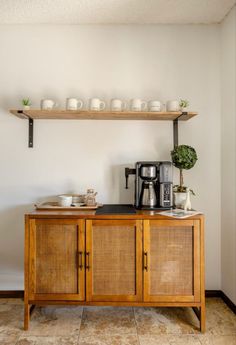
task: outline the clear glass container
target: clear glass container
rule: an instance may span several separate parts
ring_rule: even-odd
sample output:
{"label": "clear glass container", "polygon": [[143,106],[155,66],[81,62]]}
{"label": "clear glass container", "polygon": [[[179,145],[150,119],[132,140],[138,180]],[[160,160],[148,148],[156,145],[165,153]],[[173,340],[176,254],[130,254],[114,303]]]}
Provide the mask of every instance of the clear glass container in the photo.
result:
{"label": "clear glass container", "polygon": [[94,192],[94,189],[89,189],[88,188],[87,193],[85,197],[85,201],[86,205],[91,206],[97,205],[96,204],[96,197],[97,193]]}

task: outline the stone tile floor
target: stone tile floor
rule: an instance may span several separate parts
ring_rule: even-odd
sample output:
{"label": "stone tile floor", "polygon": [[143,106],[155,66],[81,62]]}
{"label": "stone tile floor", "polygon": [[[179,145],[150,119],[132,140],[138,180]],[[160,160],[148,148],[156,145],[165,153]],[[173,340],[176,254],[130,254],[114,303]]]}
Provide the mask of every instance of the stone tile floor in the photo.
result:
{"label": "stone tile floor", "polygon": [[201,334],[198,330],[198,321],[193,311],[189,308],[153,308],[105,307],[78,307],[74,306],[66,307],[57,307],[53,306],[43,307],[36,307],[31,318],[30,327],[28,332],[23,331],[23,302],[19,299],[0,299],[0,345],[236,345],[236,316],[224,303],[221,299],[213,298],[207,299],[207,330],[205,334]]}

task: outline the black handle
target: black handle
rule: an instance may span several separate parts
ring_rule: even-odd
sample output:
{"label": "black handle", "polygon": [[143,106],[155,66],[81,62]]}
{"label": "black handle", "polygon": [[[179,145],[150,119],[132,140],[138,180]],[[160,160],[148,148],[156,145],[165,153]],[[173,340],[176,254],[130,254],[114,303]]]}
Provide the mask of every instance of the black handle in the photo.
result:
{"label": "black handle", "polygon": [[85,265],[86,269],[89,270],[90,269],[89,260],[89,252],[86,252],[85,259],[86,264]]}
{"label": "black handle", "polygon": [[144,270],[148,271],[148,253],[146,252],[144,252]]}
{"label": "black handle", "polygon": [[129,168],[125,168],[125,174],[126,182],[125,189],[128,189],[128,184],[129,172]]}
{"label": "black handle", "polygon": [[83,252],[79,251],[78,254],[78,266],[81,271],[83,268]]}

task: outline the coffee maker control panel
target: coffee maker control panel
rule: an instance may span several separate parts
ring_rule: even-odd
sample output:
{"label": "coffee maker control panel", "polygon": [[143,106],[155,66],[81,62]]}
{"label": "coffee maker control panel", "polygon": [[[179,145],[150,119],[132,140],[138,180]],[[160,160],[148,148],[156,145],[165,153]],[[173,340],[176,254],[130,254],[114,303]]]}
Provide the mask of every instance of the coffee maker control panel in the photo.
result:
{"label": "coffee maker control panel", "polygon": [[170,183],[164,183],[160,184],[160,206],[163,207],[170,207],[170,209],[173,205],[173,191],[172,184]]}

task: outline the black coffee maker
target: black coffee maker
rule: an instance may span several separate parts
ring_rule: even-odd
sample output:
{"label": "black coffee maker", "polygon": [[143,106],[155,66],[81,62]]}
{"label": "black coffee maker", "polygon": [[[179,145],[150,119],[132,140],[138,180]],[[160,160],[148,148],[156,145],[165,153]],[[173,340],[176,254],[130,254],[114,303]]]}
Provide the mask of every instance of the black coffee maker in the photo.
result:
{"label": "black coffee maker", "polygon": [[131,174],[135,175],[135,207],[138,209],[168,209],[172,208],[173,204],[173,183],[172,162],[144,161],[142,162],[137,162],[135,169],[125,168],[126,188],[128,188],[128,178]]}

